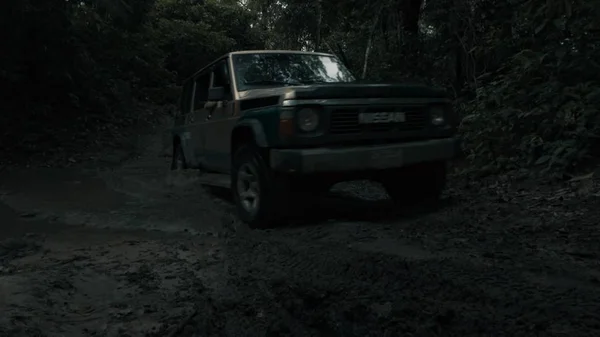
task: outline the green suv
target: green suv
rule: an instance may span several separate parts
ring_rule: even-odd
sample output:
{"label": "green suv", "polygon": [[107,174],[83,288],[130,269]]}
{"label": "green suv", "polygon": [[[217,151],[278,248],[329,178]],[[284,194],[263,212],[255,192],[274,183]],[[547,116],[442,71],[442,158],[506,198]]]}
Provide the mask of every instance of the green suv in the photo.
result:
{"label": "green suv", "polygon": [[268,226],[285,219],[291,207],[324,194],[335,184],[342,181],[365,179],[380,182],[394,201],[405,203],[438,198],[446,182],[446,162],[457,154],[456,117],[444,92],[430,87],[375,83],[360,83],[333,54],[291,51],[242,51],[227,54],[199,71],[184,82],[180,105],[173,130],[173,169],[195,168],[202,170],[206,182],[231,188],[240,218],[254,228]]}

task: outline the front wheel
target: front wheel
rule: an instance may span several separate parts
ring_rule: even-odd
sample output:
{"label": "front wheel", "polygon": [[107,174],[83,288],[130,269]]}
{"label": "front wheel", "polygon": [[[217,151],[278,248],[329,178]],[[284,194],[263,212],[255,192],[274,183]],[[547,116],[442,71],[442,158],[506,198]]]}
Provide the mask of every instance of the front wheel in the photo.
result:
{"label": "front wheel", "polygon": [[381,183],[392,200],[406,204],[416,204],[426,202],[430,202],[434,203],[438,201],[442,192],[446,185],[447,175],[446,162],[434,162],[415,165],[409,167],[396,169],[385,172],[380,180]]}
{"label": "front wheel", "polygon": [[287,208],[288,193],[289,185],[285,177],[274,172],[268,167],[259,149],[253,146],[243,146],[235,152],[232,164],[232,191],[233,197],[240,219],[248,224],[251,228],[264,228],[272,226],[275,222],[282,219],[286,212]]}

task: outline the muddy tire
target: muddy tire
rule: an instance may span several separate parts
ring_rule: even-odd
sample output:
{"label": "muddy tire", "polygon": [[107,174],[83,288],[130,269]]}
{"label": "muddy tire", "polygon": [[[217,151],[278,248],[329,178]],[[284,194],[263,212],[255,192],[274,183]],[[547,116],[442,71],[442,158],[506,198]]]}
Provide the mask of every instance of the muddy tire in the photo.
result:
{"label": "muddy tire", "polygon": [[233,199],[236,206],[239,218],[253,228],[269,228],[284,220],[289,204],[288,200],[289,180],[284,176],[272,171],[267,164],[259,149],[254,146],[243,146],[235,152],[233,159],[231,179]]}
{"label": "muddy tire", "polygon": [[188,168],[187,161],[186,161],[184,153],[181,144],[175,143],[174,142],[173,149],[173,153],[171,166],[171,170],[183,170]]}
{"label": "muddy tire", "polygon": [[440,198],[442,192],[446,185],[447,171],[445,162],[435,162],[431,163],[421,164],[409,167],[397,169],[385,172],[379,182],[382,184],[390,198],[394,201],[399,203],[412,205],[422,203],[436,203]]}

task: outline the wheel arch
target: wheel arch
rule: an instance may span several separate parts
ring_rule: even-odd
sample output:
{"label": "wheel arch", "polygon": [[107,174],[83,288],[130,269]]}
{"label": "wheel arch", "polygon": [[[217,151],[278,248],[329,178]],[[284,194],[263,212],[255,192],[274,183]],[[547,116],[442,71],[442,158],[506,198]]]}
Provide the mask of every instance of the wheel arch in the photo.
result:
{"label": "wheel arch", "polygon": [[269,146],[268,145],[265,133],[261,123],[258,120],[252,119],[242,121],[235,126],[232,132],[231,137],[231,152],[232,156],[240,146],[249,142],[251,142],[255,145],[261,148],[265,148]]}

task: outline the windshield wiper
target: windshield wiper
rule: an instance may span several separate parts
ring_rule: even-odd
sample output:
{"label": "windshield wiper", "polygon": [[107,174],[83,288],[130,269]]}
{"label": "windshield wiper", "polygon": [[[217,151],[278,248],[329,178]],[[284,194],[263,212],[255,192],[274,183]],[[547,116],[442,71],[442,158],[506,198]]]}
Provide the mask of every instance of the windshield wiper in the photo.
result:
{"label": "windshield wiper", "polygon": [[327,82],[321,79],[310,79],[312,80],[308,80],[302,81],[302,84],[314,84],[327,83]]}
{"label": "windshield wiper", "polygon": [[258,80],[260,81],[255,81],[245,82],[246,85],[297,85],[301,83],[295,83],[287,81],[269,80]]}

